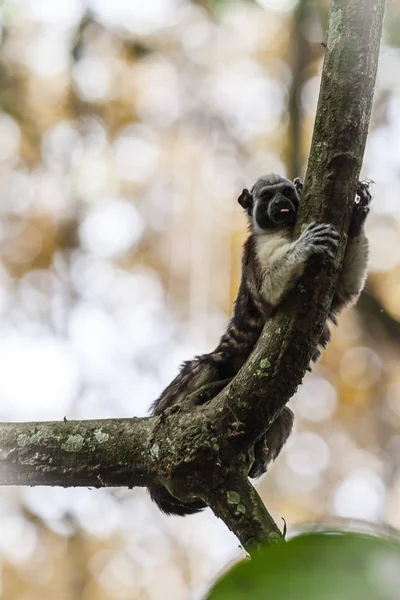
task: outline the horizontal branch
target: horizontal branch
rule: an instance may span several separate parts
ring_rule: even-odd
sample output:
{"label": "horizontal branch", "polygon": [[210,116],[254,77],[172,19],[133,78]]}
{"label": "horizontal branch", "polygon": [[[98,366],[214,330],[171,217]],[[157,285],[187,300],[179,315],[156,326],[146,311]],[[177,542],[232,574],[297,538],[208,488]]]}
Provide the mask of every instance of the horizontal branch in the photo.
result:
{"label": "horizontal branch", "polygon": [[112,420],[74,421],[26,423],[0,423],[0,485],[54,485],[67,487],[74,486],[147,486],[155,481],[156,461],[151,459],[151,442],[154,423],[155,419],[119,419]]}

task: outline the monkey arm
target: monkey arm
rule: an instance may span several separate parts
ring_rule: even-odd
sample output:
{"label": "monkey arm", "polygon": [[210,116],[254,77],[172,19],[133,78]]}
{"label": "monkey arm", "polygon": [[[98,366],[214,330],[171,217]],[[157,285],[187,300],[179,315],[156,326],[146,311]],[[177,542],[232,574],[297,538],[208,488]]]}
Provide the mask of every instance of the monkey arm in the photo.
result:
{"label": "monkey arm", "polygon": [[337,289],[334,296],[332,304],[332,312],[336,314],[347,305],[355,302],[363,289],[367,273],[368,249],[368,242],[366,237],[363,232],[358,237],[349,239],[346,250],[338,282]]}
{"label": "monkey arm", "polygon": [[[313,254],[322,254],[327,255],[334,259],[340,237],[336,230],[329,224],[323,224],[311,223],[303,232],[296,241],[283,244],[276,248],[264,262],[261,292],[265,301],[274,307],[278,306],[286,294],[292,289],[304,270],[305,265],[309,257]],[[259,258],[261,265],[264,259],[259,251]]]}
{"label": "monkey arm", "polygon": [[194,405],[201,405],[206,403],[219,394],[219,393],[225,387],[232,381],[233,377],[229,377],[222,380],[208,383],[193,392],[187,397],[186,401]]}
{"label": "monkey arm", "polygon": [[189,395],[198,390],[207,384],[211,384],[219,379],[217,364],[212,360],[213,356],[211,352],[209,355],[203,355],[191,361],[184,363],[182,370],[163,392],[159,398],[154,402],[151,408],[153,415],[161,414],[165,409],[172,405],[182,403]]}
{"label": "monkey arm", "polygon": [[306,254],[294,243],[288,243],[277,250],[271,258],[271,262],[265,270],[263,275],[261,292],[264,300],[274,307],[278,306],[282,301],[284,297],[294,286],[297,281],[303,273],[307,258]]}
{"label": "monkey arm", "polygon": [[369,211],[369,205],[371,201],[371,196],[368,183],[358,182],[357,194],[349,230],[349,237],[341,270],[339,276],[336,292],[333,299],[331,313],[333,316],[338,313],[347,305],[355,302],[363,289],[367,273],[368,251],[368,241],[364,232],[364,223]]}
{"label": "monkey arm", "polygon": [[280,453],[292,430],[294,418],[293,412],[286,406],[282,410],[270,427],[254,447],[254,456],[253,463],[249,471],[250,478],[257,478],[267,471],[269,463],[275,460]]}

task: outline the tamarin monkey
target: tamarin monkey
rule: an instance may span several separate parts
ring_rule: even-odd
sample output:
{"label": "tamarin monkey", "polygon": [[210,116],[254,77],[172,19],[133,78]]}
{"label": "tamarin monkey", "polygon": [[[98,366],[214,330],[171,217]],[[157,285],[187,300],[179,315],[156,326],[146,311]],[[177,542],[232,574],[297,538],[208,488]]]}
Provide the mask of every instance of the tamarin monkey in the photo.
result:
{"label": "tamarin monkey", "polygon": [[[310,256],[315,254],[326,255],[334,259],[340,239],[339,234],[331,224],[311,222],[297,239],[293,239],[293,230],[297,217],[302,185],[297,177],[293,182],[272,173],[259,178],[251,190],[244,189],[237,200],[247,214],[249,225],[249,234],[243,249],[241,281],[232,317],[217,347],[213,351],[186,362],[178,375],[152,405],[152,415],[159,415],[166,409],[207,385],[213,386],[213,397],[230,382],[246,361],[254,347],[266,322],[301,276]],[[336,315],[347,305],[356,301],[363,287],[366,278],[368,247],[363,225],[369,211],[370,195],[368,184],[358,182],[346,250],[329,316],[330,320],[336,324]],[[292,429],[293,423],[293,412],[285,406],[280,414],[254,448],[254,461],[249,471],[249,477],[257,477],[266,471],[269,463],[277,458]],[[164,513],[180,515],[194,514],[206,506],[201,500],[183,502],[175,498],[163,487],[154,487],[149,490],[152,498]],[[329,328],[326,323],[319,346],[325,347],[330,338]],[[317,349],[312,360],[317,360],[321,351]],[[212,399],[207,396],[204,401]]]}

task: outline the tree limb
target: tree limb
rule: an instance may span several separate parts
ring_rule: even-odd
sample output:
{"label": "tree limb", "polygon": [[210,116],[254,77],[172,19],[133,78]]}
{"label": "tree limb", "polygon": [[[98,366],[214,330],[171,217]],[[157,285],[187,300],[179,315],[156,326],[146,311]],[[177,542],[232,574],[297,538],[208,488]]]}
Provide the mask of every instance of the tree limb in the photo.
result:
{"label": "tree limb", "polygon": [[[351,210],[361,166],[368,131],[378,59],[385,0],[332,0],[327,45],[312,144],[302,196],[301,210],[296,227],[298,233],[305,223],[315,220],[332,223],[342,234],[341,257],[344,253]],[[238,451],[249,448],[254,442],[254,435],[261,435],[265,430],[265,423],[271,423],[296,390],[303,378],[321,333],[329,311],[339,272],[340,259],[335,266],[328,262],[321,268],[317,261],[311,261],[302,280],[273,319],[267,322],[259,341],[250,358],[233,381],[207,408],[217,413],[216,427],[228,432],[232,423],[231,408],[239,425],[226,441]]]}
{"label": "tree limb", "polygon": [[153,432],[155,419],[120,419],[108,420],[48,422],[26,423],[0,423],[0,485],[54,485],[67,487],[78,486],[146,486],[155,481],[156,463],[151,457]]}
{"label": "tree limb", "polygon": [[[215,398],[205,406],[176,405],[168,409],[160,416],[143,419],[53,423],[4,424],[0,426],[0,484],[83,485],[145,485],[161,482],[179,498],[186,499],[195,497],[204,499],[235,533],[245,547],[254,542],[279,540],[279,531],[254,489],[247,481],[246,454],[273,421],[301,383],[320,335],[330,307],[340,264],[339,259],[337,264],[310,262],[303,279],[274,317],[268,321],[256,347],[246,364],[233,381]],[[351,207],[362,161],[371,110],[385,0],[332,0],[328,40],[312,146],[302,198],[300,215],[297,226],[297,234],[303,225],[313,219],[334,224],[342,234],[341,257],[344,252]]]}
{"label": "tree limb", "polygon": [[259,495],[246,476],[237,471],[230,470],[224,479],[222,485],[207,486],[203,495],[203,499],[218,517],[222,519],[229,528],[235,533],[240,532],[240,540],[244,548],[252,550],[265,543],[282,543],[283,537],[272,517],[268,512]]}

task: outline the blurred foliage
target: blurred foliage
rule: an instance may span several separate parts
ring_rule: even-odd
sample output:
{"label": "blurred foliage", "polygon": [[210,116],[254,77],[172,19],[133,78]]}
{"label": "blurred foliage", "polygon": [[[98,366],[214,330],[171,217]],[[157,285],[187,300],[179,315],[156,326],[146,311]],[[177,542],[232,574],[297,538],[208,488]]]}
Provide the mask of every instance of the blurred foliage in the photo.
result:
{"label": "blurred foliage", "polygon": [[394,540],[352,533],[331,532],[303,535],[290,540],[287,544],[271,546],[255,553],[251,561],[246,561],[238,565],[217,584],[209,596],[209,600],[241,600],[245,597],[254,600],[269,598],[276,600],[339,600],[397,600],[400,582],[400,544]]}

